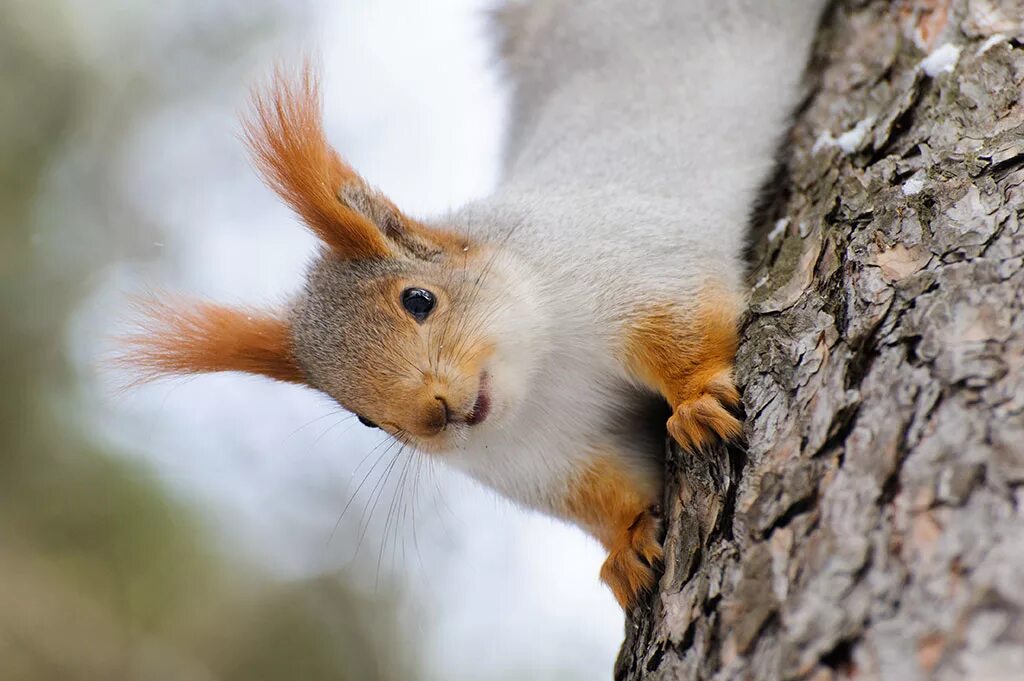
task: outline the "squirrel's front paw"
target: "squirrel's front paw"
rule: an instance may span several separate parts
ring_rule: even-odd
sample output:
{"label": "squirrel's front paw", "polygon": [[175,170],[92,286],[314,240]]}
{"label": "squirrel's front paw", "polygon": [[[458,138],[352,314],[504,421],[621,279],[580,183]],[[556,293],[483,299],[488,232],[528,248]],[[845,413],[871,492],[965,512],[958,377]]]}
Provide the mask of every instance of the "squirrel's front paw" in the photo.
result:
{"label": "squirrel's front paw", "polygon": [[628,611],[634,607],[644,595],[653,591],[657,581],[657,570],[661,563],[663,555],[661,540],[661,529],[662,525],[660,515],[652,508],[638,515],[634,521],[617,539],[611,547],[609,555],[601,569],[601,578],[611,589],[621,606]]}
{"label": "squirrel's front paw", "polygon": [[742,424],[733,412],[739,409],[739,394],[730,377],[726,374],[718,377],[707,385],[701,393],[690,399],[683,400],[674,407],[674,412],[666,425],[670,434],[684,449],[698,450],[717,441],[729,441],[737,439],[742,433]]}

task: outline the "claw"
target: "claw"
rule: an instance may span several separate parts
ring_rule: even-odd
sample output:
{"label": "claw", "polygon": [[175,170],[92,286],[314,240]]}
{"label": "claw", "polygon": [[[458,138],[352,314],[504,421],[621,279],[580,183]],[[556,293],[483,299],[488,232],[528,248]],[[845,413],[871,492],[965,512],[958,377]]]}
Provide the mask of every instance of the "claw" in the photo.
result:
{"label": "claw", "polygon": [[653,507],[639,515],[617,540],[601,570],[601,580],[608,584],[619,603],[626,611],[630,610],[656,588],[658,572],[663,559],[663,550],[661,542],[661,519]]}

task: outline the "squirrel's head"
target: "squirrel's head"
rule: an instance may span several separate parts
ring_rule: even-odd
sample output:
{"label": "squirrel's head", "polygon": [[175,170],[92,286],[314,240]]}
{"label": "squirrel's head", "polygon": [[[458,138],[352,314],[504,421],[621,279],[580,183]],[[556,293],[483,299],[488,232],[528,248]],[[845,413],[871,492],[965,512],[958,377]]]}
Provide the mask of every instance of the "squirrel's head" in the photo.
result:
{"label": "squirrel's head", "polygon": [[324,138],[317,81],[308,67],[295,83],[277,73],[270,91],[254,97],[254,114],[245,124],[246,138],[261,174],[323,244],[308,273],[304,290],[288,309],[277,313],[238,309],[207,303],[185,305],[158,301],[148,303],[142,332],[127,339],[128,362],[152,375],[239,371],[308,386],[327,394],[364,421],[424,450],[443,451],[504,420],[523,399],[530,370],[529,304],[518,277],[512,276],[505,254],[497,245],[473,242],[455,231],[411,220],[347,166]]}

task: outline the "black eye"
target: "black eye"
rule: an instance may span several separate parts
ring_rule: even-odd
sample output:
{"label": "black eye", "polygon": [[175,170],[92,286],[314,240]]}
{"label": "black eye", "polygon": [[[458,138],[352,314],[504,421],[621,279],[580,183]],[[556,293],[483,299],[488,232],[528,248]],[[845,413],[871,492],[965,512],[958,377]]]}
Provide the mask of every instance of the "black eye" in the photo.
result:
{"label": "black eye", "polygon": [[410,314],[415,319],[419,322],[423,322],[429,315],[433,309],[436,303],[436,299],[433,293],[425,289],[419,288],[410,288],[403,291],[401,297],[401,301],[403,306]]}
{"label": "black eye", "polygon": [[360,415],[356,414],[356,416],[360,423],[367,427],[372,428],[379,429],[380,427],[375,423],[364,417]]}

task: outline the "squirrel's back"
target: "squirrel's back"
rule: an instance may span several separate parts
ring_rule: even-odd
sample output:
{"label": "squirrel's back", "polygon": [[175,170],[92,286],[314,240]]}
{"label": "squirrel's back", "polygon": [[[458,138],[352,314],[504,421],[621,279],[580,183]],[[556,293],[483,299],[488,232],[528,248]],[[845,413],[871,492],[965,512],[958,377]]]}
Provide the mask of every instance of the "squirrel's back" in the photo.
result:
{"label": "squirrel's back", "polygon": [[506,153],[507,179],[512,185],[630,189],[649,194],[703,201],[709,185],[716,184],[744,211],[772,163],[775,150],[798,95],[803,67],[824,0],[538,0],[526,3],[514,3],[499,12],[504,61],[515,92]]}
{"label": "squirrel's back", "polygon": [[[825,0],[535,0],[510,4],[498,12],[503,58],[512,93],[503,183],[495,195],[469,207],[454,219],[466,232],[505,244],[538,272],[552,316],[575,321],[564,326],[598,339],[611,331],[615,319],[651,299],[688,303],[709,282],[738,293],[745,272],[742,257],[752,206],[775,164],[776,153],[800,94],[806,59]],[[601,290],[600,303],[594,310],[578,302],[592,297]]]}

